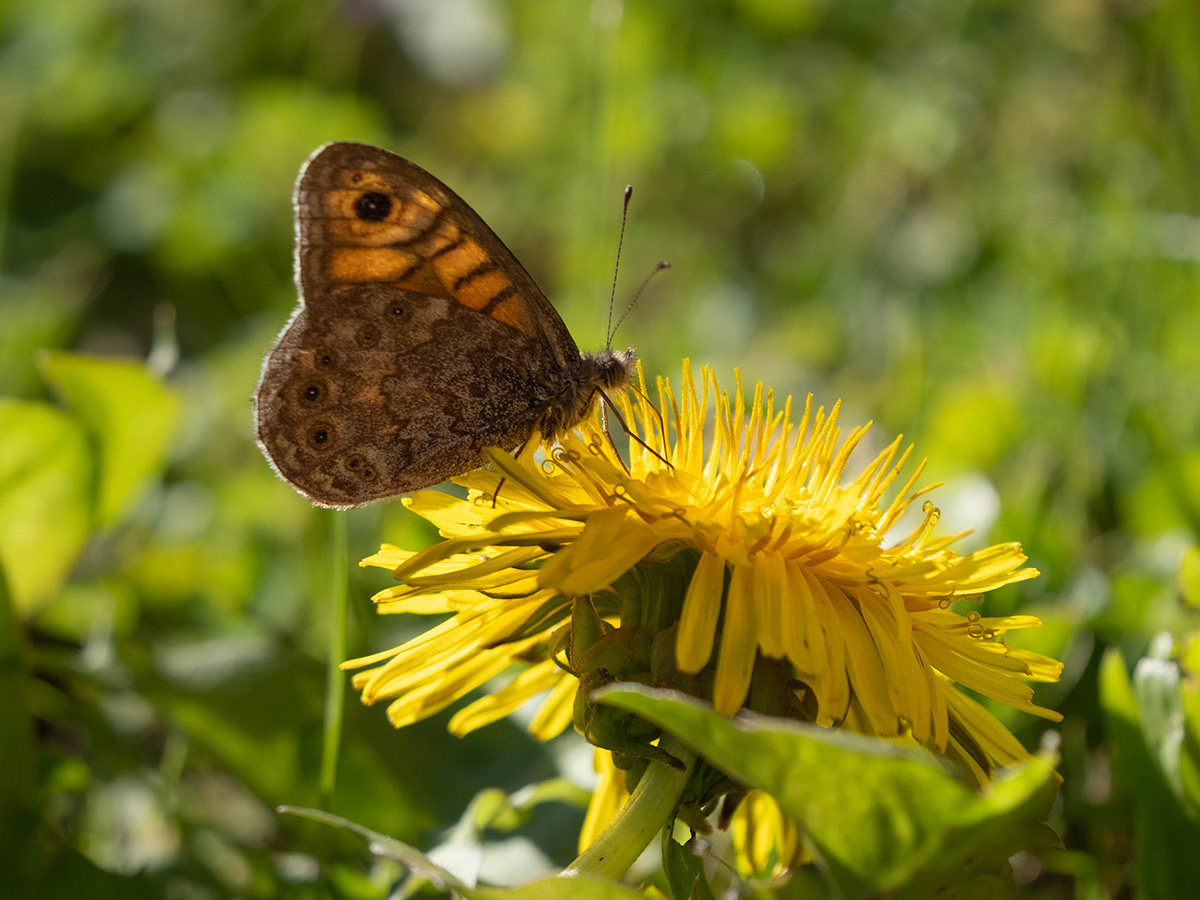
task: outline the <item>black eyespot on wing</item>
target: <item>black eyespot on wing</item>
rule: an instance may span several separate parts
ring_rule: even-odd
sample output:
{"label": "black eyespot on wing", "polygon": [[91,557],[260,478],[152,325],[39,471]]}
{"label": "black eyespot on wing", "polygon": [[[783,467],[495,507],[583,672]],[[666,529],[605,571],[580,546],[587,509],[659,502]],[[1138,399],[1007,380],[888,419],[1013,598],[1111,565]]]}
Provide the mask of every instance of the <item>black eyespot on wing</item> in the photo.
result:
{"label": "black eyespot on wing", "polygon": [[336,441],[336,430],[330,423],[320,422],[310,426],[306,435],[306,444],[310,449],[322,451],[330,449]]}
{"label": "black eyespot on wing", "polygon": [[332,351],[317,351],[314,356],[314,361],[316,368],[324,370],[331,370],[335,368],[337,361],[337,355]]}
{"label": "black eyespot on wing", "polygon": [[298,398],[303,405],[312,407],[320,405],[328,396],[327,384],[321,379],[312,379],[300,385],[297,391]]}
{"label": "black eyespot on wing", "polygon": [[380,328],[372,323],[365,323],[359,329],[356,335],[356,341],[359,347],[366,349],[370,349],[376,347],[380,342],[382,335]]}
{"label": "black eyespot on wing", "polygon": [[406,310],[404,306],[397,302],[392,302],[386,307],[386,311],[395,317],[401,317],[406,314]]}
{"label": "black eyespot on wing", "polygon": [[344,459],[346,467],[363,481],[372,481],[376,479],[377,475],[377,471],[361,454],[354,454]]}
{"label": "black eyespot on wing", "polygon": [[364,221],[379,222],[387,218],[392,208],[393,202],[387,195],[376,191],[372,191],[363,194],[354,201],[354,210],[359,219]]}

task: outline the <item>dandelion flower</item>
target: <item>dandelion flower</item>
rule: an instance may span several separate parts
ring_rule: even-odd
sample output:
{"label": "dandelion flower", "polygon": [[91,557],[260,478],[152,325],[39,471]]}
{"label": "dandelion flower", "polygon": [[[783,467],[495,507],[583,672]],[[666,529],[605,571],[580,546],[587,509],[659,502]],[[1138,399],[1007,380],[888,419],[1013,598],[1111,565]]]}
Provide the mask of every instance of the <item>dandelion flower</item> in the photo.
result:
{"label": "dandelion flower", "polygon": [[988,617],[954,610],[955,602],[1037,576],[1016,542],[960,554],[950,548],[961,536],[937,536],[938,509],[926,498],[911,532],[895,534],[902,517],[936,485],[917,487],[925,462],[905,470],[912,452],[897,438],[852,476],[846,467],[870,425],[842,431],[838,406],[814,409],[811,396],[798,411],[758,385],[748,404],[739,379],[731,397],[707,369],[696,380],[686,362],[680,394],[660,378],[654,404],[643,389],[616,395],[613,410],[630,434],[628,463],[616,453],[599,411],[540,460],[532,446],[515,459],[499,452],[490,457],[496,471],[479,471],[456,478],[468,497],[422,490],[405,503],[437,527],[444,541],[417,553],[386,545],[362,564],[391,569],[399,584],[375,596],[380,613],[448,613],[440,624],[401,647],[347,663],[365,703],[389,700],[388,715],[397,727],[431,715],[518,663],[525,668],[506,686],[458,711],[449,727],[460,734],[500,718],[539,694],[545,696],[530,728],[538,738],[550,738],[573,722],[594,741],[621,756],[653,744],[656,734],[621,733],[625,724],[599,720],[580,695],[595,685],[595,677],[663,684],[693,693],[729,716],[744,708],[922,745],[967,767],[983,782],[994,768],[1028,757],[1001,723],[961,689],[1054,721],[1060,716],[1033,703],[1030,682],[1056,682],[1062,664],[1004,643],[1006,632],[1040,625],[1033,616]]}

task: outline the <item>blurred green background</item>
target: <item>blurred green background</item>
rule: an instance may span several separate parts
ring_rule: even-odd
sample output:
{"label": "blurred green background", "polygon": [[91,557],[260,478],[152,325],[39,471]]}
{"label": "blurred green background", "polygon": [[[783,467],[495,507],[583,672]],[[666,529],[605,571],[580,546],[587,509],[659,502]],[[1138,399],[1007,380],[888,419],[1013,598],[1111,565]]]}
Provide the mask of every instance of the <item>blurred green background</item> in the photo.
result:
{"label": "blurred green background", "polygon": [[[1034,3],[614,0],[275,0],[11,0],[0,6],[0,549],[10,600],[0,648],[0,845],[12,851],[5,867],[39,896],[386,896],[397,874],[348,838],[273,815],[276,803],[318,804],[331,521],[274,478],[253,443],[250,401],[262,355],[293,309],[291,185],[305,157],[325,140],[358,139],[402,153],[446,181],[493,225],[554,301],[582,347],[602,346],[623,185],[635,185],[617,305],[661,257],[669,260],[615,340],[636,346],[650,375],[678,376],[681,357],[828,404],[841,397],[848,425],[873,418],[876,447],[901,431],[928,457],[945,530],[977,529],[964,547],[1019,539],[1043,577],[990,598],[987,612],[1033,611],[1047,626],[1020,642],[1066,661],[1063,684],[1038,687],[1037,702],[1061,710],[1062,793],[1052,821],[1066,848],[1016,862],[1028,897],[1157,897],[1153,873],[1175,864],[1196,874],[1200,556],[1200,7],[1184,0],[1050,0]],[[349,694],[334,812],[426,848],[439,843],[475,793],[491,785],[510,791],[561,772],[586,781],[591,755],[575,734],[542,747],[509,721],[457,741],[444,733],[445,716],[397,733]],[[545,803],[517,834],[490,835],[491,851],[515,877],[570,860],[582,811],[576,803]],[[388,583],[384,572],[351,573],[349,654],[389,647],[422,624],[375,618],[367,597]],[[351,560],[387,541],[417,547],[431,536],[396,502],[350,514]],[[1003,718],[1034,749],[1048,726],[1025,715]],[[1129,684],[1124,679],[1162,631],[1165,638]]]}

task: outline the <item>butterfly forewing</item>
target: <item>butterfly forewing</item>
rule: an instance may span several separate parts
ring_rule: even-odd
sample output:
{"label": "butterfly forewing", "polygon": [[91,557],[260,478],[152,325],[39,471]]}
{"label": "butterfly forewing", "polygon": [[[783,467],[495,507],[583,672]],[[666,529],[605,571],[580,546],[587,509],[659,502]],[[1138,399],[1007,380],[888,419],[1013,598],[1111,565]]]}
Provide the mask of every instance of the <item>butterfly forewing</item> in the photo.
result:
{"label": "butterfly forewing", "polygon": [[558,314],[526,270],[475,211],[435,177],[402,157],[369,145],[341,142],[324,146],[308,162],[297,185],[298,268],[301,291],[311,305],[310,288],[342,283],[382,282],[449,297],[463,306],[497,319],[531,338],[545,341],[565,366],[573,365],[579,351]]}

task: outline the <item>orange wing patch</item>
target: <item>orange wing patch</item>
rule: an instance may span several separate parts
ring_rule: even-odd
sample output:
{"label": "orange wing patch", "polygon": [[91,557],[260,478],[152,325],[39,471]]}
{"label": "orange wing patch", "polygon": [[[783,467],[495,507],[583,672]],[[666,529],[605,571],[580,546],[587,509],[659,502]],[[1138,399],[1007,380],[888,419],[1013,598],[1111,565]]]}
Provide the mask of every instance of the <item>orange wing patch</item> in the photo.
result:
{"label": "orange wing patch", "polygon": [[472,272],[490,263],[488,255],[482,246],[468,236],[447,246],[440,252],[435,254],[432,259],[435,268],[442,280],[451,291],[457,293],[460,285],[467,283],[464,279]]}
{"label": "orange wing patch", "polygon": [[399,281],[421,264],[419,258],[413,254],[386,247],[338,247],[330,252],[326,262],[328,276],[337,282],[376,282]]}
{"label": "orange wing patch", "polygon": [[526,305],[522,298],[515,294],[497,304],[491,313],[492,317],[525,333],[532,335],[533,330]]}

